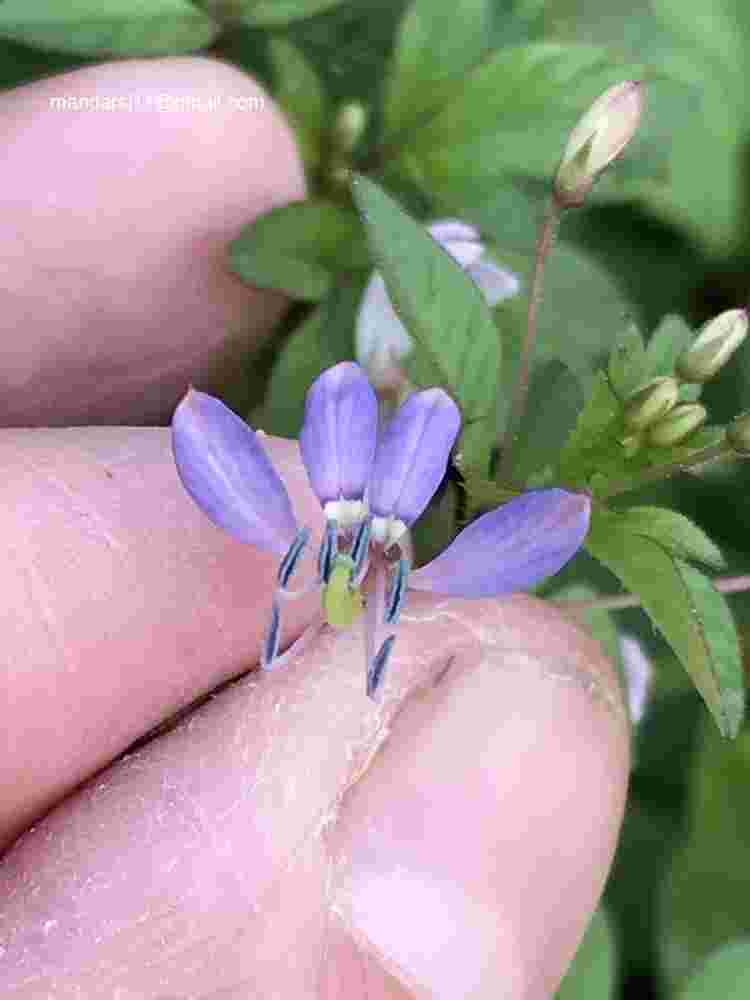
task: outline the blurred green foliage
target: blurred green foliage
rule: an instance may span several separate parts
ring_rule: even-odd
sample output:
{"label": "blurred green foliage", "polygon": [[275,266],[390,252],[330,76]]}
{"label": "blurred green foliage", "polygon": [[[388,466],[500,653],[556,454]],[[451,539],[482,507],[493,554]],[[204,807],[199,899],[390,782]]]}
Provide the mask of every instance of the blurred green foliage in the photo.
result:
{"label": "blurred green foliage", "polygon": [[[635,142],[583,209],[566,217],[549,265],[528,417],[518,430],[523,443],[513,473],[520,479],[543,475],[558,460],[588,477],[587,452],[568,434],[581,421],[606,437],[595,462],[614,452],[617,389],[625,396],[644,373],[667,374],[693,326],[722,309],[747,304],[750,266],[749,182],[750,106],[745,96],[750,54],[750,7],[745,0],[468,0],[208,0],[193,4],[186,0],[4,0],[0,5],[0,86],[13,87],[105,58],[207,51],[233,62],[266,83],[297,131],[315,200],[296,213],[283,209],[252,224],[232,249],[232,266],[257,284],[281,288],[307,303],[286,320],[281,341],[260,361],[252,359],[256,423],[290,437],[299,431],[306,387],[319,370],[354,354],[353,323],[370,262],[345,179],[349,166],[373,178],[420,220],[452,214],[478,226],[498,260],[518,273],[528,289],[539,219],[551,172],[577,114],[610,83],[635,74],[649,81],[649,111]],[[635,763],[627,815],[603,910],[594,921],[558,997],[574,1000],[622,995],[697,1000],[750,994],[748,799],[750,752],[747,729],[733,745],[720,739],[679,667],[642,612],[628,611],[590,617],[596,635],[614,652],[617,626],[638,634],[655,665],[655,687],[645,719],[634,732]],[[642,505],[674,506],[722,547],[731,571],[742,571],[750,557],[749,470],[734,465],[644,488],[630,498]],[[527,303],[523,294],[494,310],[504,356],[493,358],[487,311],[479,307],[473,336],[481,365],[453,367],[454,390],[470,408],[481,395],[480,418],[488,415],[488,383],[500,372],[499,419],[516,376]],[[432,280],[396,237],[376,247],[376,258],[402,274],[402,287],[390,286],[428,343],[435,332],[421,312],[420,288]],[[750,403],[750,345],[701,396],[720,425]],[[562,574],[558,597],[616,593],[616,579],[583,554]],[[356,100],[369,110],[349,161],[337,160],[332,126],[342,105]],[[461,505],[452,481],[425,522],[423,552],[449,532]],[[626,564],[631,539],[621,539],[601,520],[594,544],[613,567]],[[663,570],[644,559],[643,579],[670,572],[689,576],[688,599],[699,601],[697,571],[659,549]],[[472,305],[459,287],[440,307],[455,329]],[[750,602],[743,596],[729,598],[743,640],[748,635]],[[676,610],[665,606],[652,617],[667,633]],[[650,336],[646,352],[632,333],[633,321]],[[711,671],[711,648],[696,669]],[[487,433],[480,432],[477,454],[488,447]],[[701,657],[698,639],[687,657]],[[413,365],[428,364],[423,349]]]}

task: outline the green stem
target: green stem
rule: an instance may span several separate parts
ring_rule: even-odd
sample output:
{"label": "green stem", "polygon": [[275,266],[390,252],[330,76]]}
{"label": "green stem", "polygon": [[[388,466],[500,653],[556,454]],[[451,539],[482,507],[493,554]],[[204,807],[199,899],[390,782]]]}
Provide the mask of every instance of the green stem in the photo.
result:
{"label": "green stem", "polygon": [[537,243],[534,272],[529,297],[526,332],[522,348],[517,379],[511,403],[506,431],[499,445],[501,458],[498,464],[496,479],[500,482],[510,479],[513,466],[513,442],[518,433],[528,397],[531,363],[538,332],[538,314],[542,299],[545,265],[553,245],[562,214],[562,207],[553,195],[548,206]]}
{"label": "green stem", "polygon": [[[575,613],[581,613],[591,610],[618,610],[639,607],[642,600],[636,595],[628,593],[614,596],[589,600],[581,599],[564,599],[554,600],[550,602],[563,610]],[[750,590],[750,575],[740,575],[714,578],[711,582],[715,589],[721,593],[728,594],[743,592]]]}
{"label": "green stem", "polygon": [[609,484],[605,493],[597,495],[599,500],[605,500],[622,493],[629,492],[650,484],[668,479],[680,473],[688,471],[692,468],[729,457],[739,457],[729,444],[722,442],[720,444],[704,449],[687,459],[677,462],[660,465],[648,470],[636,480],[626,480]]}

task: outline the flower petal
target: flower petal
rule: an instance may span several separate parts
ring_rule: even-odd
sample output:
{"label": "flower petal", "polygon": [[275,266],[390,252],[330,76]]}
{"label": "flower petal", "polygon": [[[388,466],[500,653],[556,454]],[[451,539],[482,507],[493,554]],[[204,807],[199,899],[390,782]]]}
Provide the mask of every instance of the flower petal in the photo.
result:
{"label": "flower petal", "polygon": [[383,278],[376,272],[367,284],[357,316],[355,336],[356,355],[360,363],[371,373],[376,369],[389,368],[398,360],[410,353],[412,346],[411,338],[394,311],[387,293]]}
{"label": "flower petal", "polygon": [[619,638],[620,651],[627,687],[627,696],[631,720],[635,723],[640,722],[644,715],[648,705],[653,676],[653,667],[644,650],[643,646],[635,635],[623,634]]}
{"label": "flower petal", "polygon": [[213,523],[241,541],[281,554],[285,553],[297,535],[297,524],[286,489],[252,429],[219,400],[210,395],[190,389],[178,406],[172,419],[172,446],[178,473],[187,492]]}
{"label": "flower petal", "polygon": [[575,555],[586,537],[589,525],[590,501],[587,496],[557,489],[527,492],[501,507],[482,516],[465,528],[447,549],[431,562],[410,574],[409,587],[447,595],[476,598],[496,596],[530,588],[556,572]]}
{"label": "flower petal", "polygon": [[[392,307],[382,277],[375,272],[366,287],[356,319],[355,342],[357,360],[364,366],[375,385],[384,389],[390,388],[399,381],[398,362],[410,354],[413,348],[412,339]],[[455,219],[441,219],[430,225],[428,232],[465,271],[479,287],[491,307],[520,290],[520,280],[512,272],[501,267],[487,254],[479,232],[475,227]]]}
{"label": "flower petal", "polygon": [[454,260],[464,269],[468,269],[478,262],[484,252],[479,231],[473,226],[454,219],[441,219],[431,224],[428,229],[429,233]]}
{"label": "flower petal", "polygon": [[484,255],[480,260],[470,266],[468,270],[469,275],[482,292],[489,306],[493,307],[500,302],[517,294],[520,290],[520,280],[513,272],[498,265],[490,255]]}
{"label": "flower petal", "polygon": [[300,437],[300,448],[311,485],[322,504],[341,499],[351,500],[363,497],[371,472],[377,437],[378,405],[376,395],[363,370],[355,363],[343,362],[323,372],[313,384],[307,394],[304,423]]}
{"label": "flower petal", "polygon": [[394,517],[408,526],[418,518],[431,499],[444,477],[450,452],[460,428],[460,413],[456,403],[439,387],[414,393],[401,405],[385,428],[378,445],[370,484],[369,501],[371,512],[380,517]]}

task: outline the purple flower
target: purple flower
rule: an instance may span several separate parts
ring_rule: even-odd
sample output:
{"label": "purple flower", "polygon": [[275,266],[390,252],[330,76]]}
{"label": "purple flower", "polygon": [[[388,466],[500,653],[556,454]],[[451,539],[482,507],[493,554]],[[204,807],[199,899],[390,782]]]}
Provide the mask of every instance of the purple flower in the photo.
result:
{"label": "purple flower", "polygon": [[[376,387],[386,389],[399,380],[399,363],[411,353],[413,346],[411,338],[394,311],[381,276],[376,271],[371,278],[365,290],[356,321],[356,355]],[[472,226],[458,220],[445,219],[434,222],[428,229],[429,234],[465,271],[479,288],[490,307],[520,291],[520,280],[514,273],[498,265],[482,243],[479,232]]]}
{"label": "purple flower", "polygon": [[[354,623],[365,608],[361,592],[366,584],[365,634],[368,695],[377,693],[395,638],[397,625],[408,587],[467,598],[499,596],[531,587],[558,570],[577,552],[588,530],[590,503],[588,497],[558,489],[530,491],[469,524],[439,557],[412,572],[398,542],[426,508],[445,475],[449,456],[461,426],[458,406],[441,388],[416,392],[405,401],[379,434],[377,397],[361,367],[348,361],[325,371],[309,389],[299,446],[311,485],[321,504],[325,524],[315,585],[321,589],[324,615],[329,624],[343,628]],[[178,472],[187,492],[212,521],[238,539],[282,556],[262,658],[264,669],[280,664],[281,603],[294,594],[288,586],[305,550],[310,532],[296,521],[286,489],[253,430],[219,401],[192,388],[177,407],[172,423],[173,449]]]}

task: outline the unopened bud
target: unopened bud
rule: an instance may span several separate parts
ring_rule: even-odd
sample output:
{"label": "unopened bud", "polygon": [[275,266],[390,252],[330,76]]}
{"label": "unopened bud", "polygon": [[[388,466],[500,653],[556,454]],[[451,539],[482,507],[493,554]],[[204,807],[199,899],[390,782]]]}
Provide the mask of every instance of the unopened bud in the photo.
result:
{"label": "unopened bud", "polygon": [[654,424],[666,415],[675,405],[679,397],[679,384],[672,376],[663,376],[654,379],[630,395],[624,405],[624,421],[627,427],[633,430],[641,430]]}
{"label": "unopened bud", "polygon": [[364,133],[367,123],[367,109],[358,102],[350,102],[342,106],[338,112],[334,121],[332,133],[333,143],[337,152],[347,154],[354,149]]}
{"label": "unopened bud", "polygon": [[679,355],[676,365],[676,372],[681,379],[687,382],[701,383],[709,380],[721,369],[747,337],[748,331],[748,315],[746,309],[733,309],[724,312],[704,325],[693,343]]}
{"label": "unopened bud", "polygon": [[696,403],[681,403],[676,406],[664,417],[648,429],[647,437],[650,444],[661,447],[669,447],[679,444],[704,424],[707,418],[707,411],[705,407]]}
{"label": "unopened bud", "polygon": [[620,155],[635,133],[645,107],[645,91],[643,83],[638,81],[625,81],[610,88],[597,99],[572,130],[555,179],[555,192],[558,202],[565,207],[581,205],[601,173]]}
{"label": "unopened bud", "polygon": [[736,417],[728,426],[726,432],[726,440],[735,452],[742,455],[750,455],[750,410]]}

